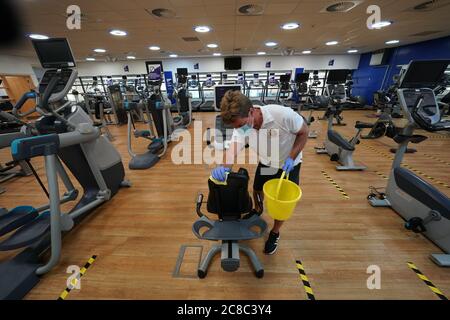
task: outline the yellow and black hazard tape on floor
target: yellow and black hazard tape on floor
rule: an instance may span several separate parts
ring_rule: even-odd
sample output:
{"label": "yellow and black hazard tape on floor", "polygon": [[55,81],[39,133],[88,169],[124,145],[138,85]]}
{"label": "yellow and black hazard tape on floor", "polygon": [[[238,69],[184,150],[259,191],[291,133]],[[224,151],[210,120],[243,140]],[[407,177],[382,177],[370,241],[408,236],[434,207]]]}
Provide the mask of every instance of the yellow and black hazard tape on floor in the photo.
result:
{"label": "yellow and black hazard tape on floor", "polygon": [[434,156],[426,153],[423,154],[423,155],[431,159],[439,162],[440,163],[450,166],[450,162],[445,161]]}
{"label": "yellow and black hazard tape on floor", "polygon": [[67,287],[60,295],[58,299],[59,300],[65,300],[71,291],[77,284],[78,281],[80,281],[81,277],[85,274],[89,267],[93,264],[97,257],[97,255],[93,255],[80,270],[79,277],[77,278],[72,279],[70,286]]}
{"label": "yellow and black hazard tape on floor", "polygon": [[411,270],[413,270],[417,275],[431,290],[433,292],[442,300],[448,300],[448,298],[431,282],[412,262],[408,262],[407,264]]}
{"label": "yellow and black hazard tape on floor", "polygon": [[440,135],[431,135],[426,137],[429,139],[437,139],[435,140],[444,139],[450,139],[450,136]]}
{"label": "yellow and black hazard tape on floor", "polygon": [[437,184],[441,185],[443,187],[450,189],[450,185],[435,178],[426,174],[423,172],[414,168],[407,164],[402,164],[402,166],[412,171],[417,174],[422,176],[432,181]]}
{"label": "yellow and black hazard tape on floor", "polygon": [[339,191],[344,199],[350,199],[349,195],[329,176],[325,171],[321,171],[321,172],[328,181]]}
{"label": "yellow and black hazard tape on floor", "polygon": [[389,178],[389,177],[381,172],[377,171],[375,171],[376,174],[386,180],[390,179]]}
{"label": "yellow and black hazard tape on floor", "polygon": [[394,159],[395,158],[391,155],[384,152],[380,151],[377,149],[369,145],[362,145],[365,147],[378,154],[379,155],[383,156],[384,157],[388,158],[388,159],[393,161]]}
{"label": "yellow and black hazard tape on floor", "polygon": [[[421,171],[416,169],[409,165],[404,163],[400,164],[406,168],[432,181],[437,184],[441,185],[443,187],[450,189],[450,185],[435,178]],[[383,156],[391,160],[394,160],[394,157],[386,153],[380,151],[371,146],[365,145],[365,147],[366,147],[378,154]]]}
{"label": "yellow and black hazard tape on floor", "polygon": [[296,265],[300,275],[300,279],[302,282],[308,299],[311,300],[316,300],[309,280],[307,276],[303,266],[300,260],[296,260]]}

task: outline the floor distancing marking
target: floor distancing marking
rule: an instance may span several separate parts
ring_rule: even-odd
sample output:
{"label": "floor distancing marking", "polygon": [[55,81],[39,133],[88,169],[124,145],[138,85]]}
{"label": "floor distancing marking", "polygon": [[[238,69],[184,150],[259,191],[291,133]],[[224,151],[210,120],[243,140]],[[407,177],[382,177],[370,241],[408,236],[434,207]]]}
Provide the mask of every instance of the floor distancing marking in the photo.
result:
{"label": "floor distancing marking", "polygon": [[311,286],[308,278],[305,271],[303,266],[300,260],[296,260],[296,265],[300,275],[300,279],[302,282],[308,299],[311,300],[316,300]]}
{"label": "floor distancing marking", "polygon": [[350,198],[346,192],[324,171],[321,171],[321,172],[330,183],[339,191],[344,199],[350,199]]}
{"label": "floor distancing marking", "polygon": [[[409,165],[404,163],[400,164],[406,168],[432,181],[437,184],[441,185],[443,187],[450,189],[450,185],[431,176],[421,171],[416,169]],[[372,146],[364,145],[367,149],[368,148],[376,153],[385,157],[393,161],[394,157],[384,152],[380,151],[373,147]]]}
{"label": "floor distancing marking", "polygon": [[450,185],[437,179],[426,174],[421,171],[414,168],[407,164],[401,164],[406,168],[407,168],[415,173],[416,173],[423,176],[428,179],[446,188],[450,189]]}
{"label": "floor distancing marking", "polygon": [[186,249],[199,248],[200,250],[198,262],[198,267],[200,267],[203,249],[203,245],[181,245],[178,257],[176,262],[174,272],[173,270],[172,276],[176,278],[193,278],[197,279],[198,277],[196,273],[193,275],[182,275],[180,274],[181,268],[184,258],[186,251]]}
{"label": "floor distancing marking", "polygon": [[389,178],[389,177],[384,174],[383,173],[379,171],[375,171],[376,174],[386,180],[390,179]]}
{"label": "floor distancing marking", "polygon": [[439,162],[446,165],[450,166],[450,162],[445,161],[434,156],[426,153],[423,153],[423,155],[431,159]]}
{"label": "floor distancing marking", "polygon": [[93,264],[97,257],[97,255],[93,255],[80,270],[79,279],[75,278],[71,281],[71,286],[66,287],[59,297],[58,300],[65,300],[71,291],[77,284],[78,281],[80,281],[82,276],[86,273],[89,267]]}
{"label": "floor distancing marking", "polygon": [[434,293],[442,300],[448,300],[448,298],[431,282],[412,262],[408,262],[407,264],[411,270],[413,270],[417,275],[431,290]]}
{"label": "floor distancing marking", "polygon": [[439,135],[431,135],[426,137],[429,139],[437,139],[435,140],[444,139],[450,139],[450,137],[449,136]]}

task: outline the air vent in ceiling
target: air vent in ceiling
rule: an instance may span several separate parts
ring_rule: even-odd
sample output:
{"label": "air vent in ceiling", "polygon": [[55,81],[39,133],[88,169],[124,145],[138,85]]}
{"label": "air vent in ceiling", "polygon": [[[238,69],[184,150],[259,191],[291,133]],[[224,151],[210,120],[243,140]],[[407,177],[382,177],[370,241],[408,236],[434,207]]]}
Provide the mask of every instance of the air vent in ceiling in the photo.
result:
{"label": "air vent in ceiling", "polygon": [[341,13],[348,12],[353,9],[361,3],[363,1],[340,1],[333,4],[329,5],[320,12],[337,13]]}
{"label": "air vent in ceiling", "polygon": [[295,49],[290,47],[288,47],[281,51],[282,56],[290,56],[294,55],[295,51]]}
{"label": "air vent in ceiling", "polygon": [[182,37],[183,40],[187,42],[193,42],[200,41],[199,38],[195,37]]}
{"label": "air vent in ceiling", "polygon": [[449,3],[448,1],[436,0],[429,0],[431,1],[426,1],[417,5],[412,8],[415,11],[430,11],[449,5]]}
{"label": "air vent in ceiling", "polygon": [[261,5],[253,4],[247,4],[249,5],[245,5],[238,8],[238,13],[242,15],[247,15],[251,16],[255,15],[259,15],[263,14],[264,10],[264,9]]}
{"label": "air vent in ceiling", "polygon": [[168,19],[177,17],[176,16],[176,13],[173,11],[169,9],[161,8],[156,8],[158,9],[154,9],[149,12],[148,8],[146,11],[159,18],[164,18]]}
{"label": "air vent in ceiling", "polygon": [[412,37],[417,37],[426,36],[434,34],[441,32],[442,31],[422,31],[424,32],[420,32],[415,34],[409,35]]}
{"label": "air vent in ceiling", "polygon": [[243,49],[241,48],[235,48],[234,51],[241,51]]}

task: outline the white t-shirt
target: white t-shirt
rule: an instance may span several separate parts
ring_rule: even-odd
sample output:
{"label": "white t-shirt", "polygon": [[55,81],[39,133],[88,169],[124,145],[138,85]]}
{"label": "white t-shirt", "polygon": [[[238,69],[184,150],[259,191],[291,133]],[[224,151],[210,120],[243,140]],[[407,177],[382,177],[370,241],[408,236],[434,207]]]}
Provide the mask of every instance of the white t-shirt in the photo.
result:
{"label": "white t-shirt", "polygon": [[[260,162],[265,165],[276,168],[281,168],[292,150],[297,134],[303,126],[304,121],[303,117],[289,107],[274,104],[262,106],[253,106],[261,109],[263,122],[260,130],[252,129],[245,133],[240,129],[234,129],[233,134],[231,139],[231,143],[236,142],[243,146],[248,142],[250,147],[257,152]],[[302,161],[302,152],[300,152],[294,162],[295,166]]]}

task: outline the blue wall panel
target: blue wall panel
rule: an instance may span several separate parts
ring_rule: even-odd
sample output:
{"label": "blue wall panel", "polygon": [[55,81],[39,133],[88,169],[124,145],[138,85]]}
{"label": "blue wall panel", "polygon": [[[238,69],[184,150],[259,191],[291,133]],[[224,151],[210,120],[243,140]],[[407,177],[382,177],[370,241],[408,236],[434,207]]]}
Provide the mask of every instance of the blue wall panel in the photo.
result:
{"label": "blue wall panel", "polygon": [[393,53],[387,66],[370,66],[371,53],[361,55],[361,57],[358,69],[354,71],[353,76],[354,80],[353,95],[358,96],[365,96],[368,105],[373,103],[373,92],[378,90],[387,88],[393,83],[392,79],[394,75],[398,74],[400,70],[397,66],[407,64],[412,60],[441,59],[450,59],[450,37],[442,38],[421,42],[396,48]]}

